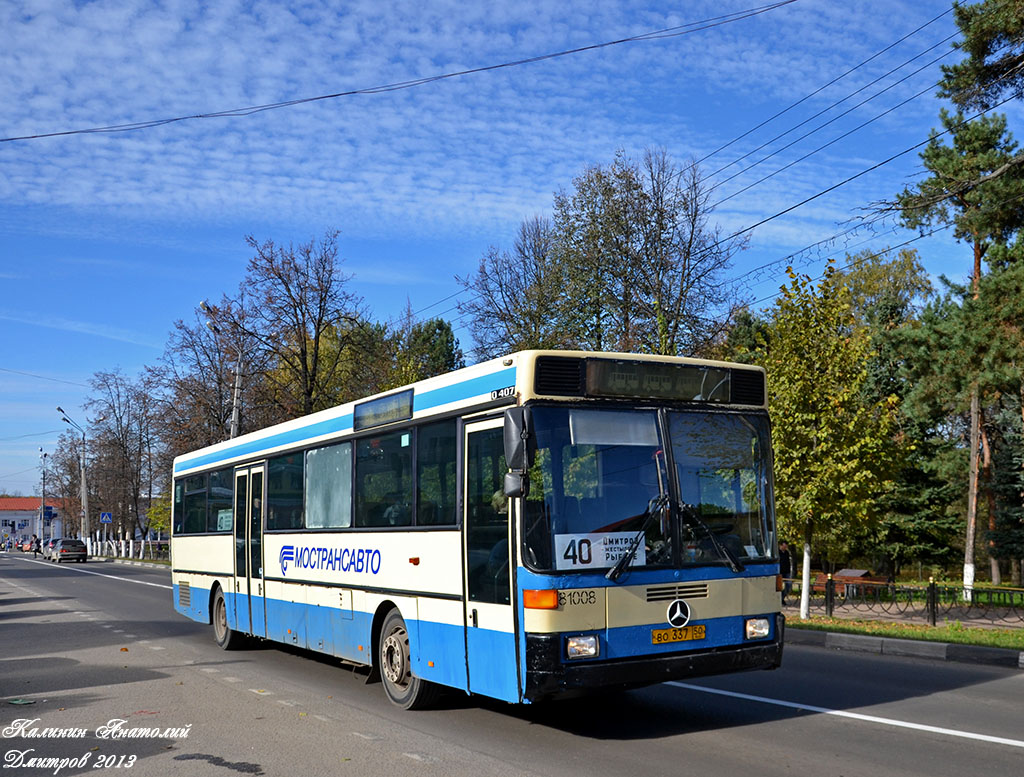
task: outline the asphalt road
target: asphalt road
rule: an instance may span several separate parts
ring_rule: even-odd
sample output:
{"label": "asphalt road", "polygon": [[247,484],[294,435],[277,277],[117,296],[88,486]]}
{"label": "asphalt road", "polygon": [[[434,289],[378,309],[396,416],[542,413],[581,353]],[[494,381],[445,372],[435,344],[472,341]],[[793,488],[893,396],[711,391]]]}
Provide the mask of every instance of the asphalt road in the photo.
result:
{"label": "asphalt road", "polygon": [[4,777],[52,774],[187,775],[513,775],[641,777],[647,775],[828,775],[832,777],[897,777],[901,775],[1015,777],[1024,771],[1024,671],[788,646],[782,670],[674,683],[602,697],[532,706],[513,706],[451,693],[438,709],[406,713],[388,704],[379,685],[367,685],[362,674],[317,655],[271,646],[226,653],[215,646],[210,628],[180,617],[171,608],[169,572],[106,562],[55,566],[17,553],[0,555],[0,717]]}

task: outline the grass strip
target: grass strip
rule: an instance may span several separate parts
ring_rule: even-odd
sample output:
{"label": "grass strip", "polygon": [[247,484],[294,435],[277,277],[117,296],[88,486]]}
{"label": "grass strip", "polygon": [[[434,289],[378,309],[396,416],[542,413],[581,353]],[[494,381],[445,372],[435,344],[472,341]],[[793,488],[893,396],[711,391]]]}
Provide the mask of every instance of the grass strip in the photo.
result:
{"label": "grass strip", "polygon": [[787,617],[787,627],[793,628],[926,641],[942,642],[1019,650],[1024,650],[1024,628],[1014,629],[986,628],[967,626],[957,620],[933,627],[923,624],[901,623],[881,621],[839,619],[820,616],[812,616],[807,619]]}

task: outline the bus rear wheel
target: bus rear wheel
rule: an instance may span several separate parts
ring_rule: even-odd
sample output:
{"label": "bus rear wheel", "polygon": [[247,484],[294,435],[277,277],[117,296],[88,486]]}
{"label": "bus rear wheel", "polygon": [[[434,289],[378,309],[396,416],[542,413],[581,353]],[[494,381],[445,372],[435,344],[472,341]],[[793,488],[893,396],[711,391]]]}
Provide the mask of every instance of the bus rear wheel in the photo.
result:
{"label": "bus rear wheel", "polygon": [[228,624],[226,602],[222,589],[218,587],[214,597],[212,617],[215,640],[219,647],[225,650],[237,649],[243,645],[245,639],[244,635],[232,629]]}
{"label": "bus rear wheel", "polygon": [[408,631],[403,618],[397,609],[392,609],[386,617],[380,634],[378,654],[380,673],[385,692],[391,702],[406,710],[425,708],[437,700],[439,690],[437,685],[412,675]]}

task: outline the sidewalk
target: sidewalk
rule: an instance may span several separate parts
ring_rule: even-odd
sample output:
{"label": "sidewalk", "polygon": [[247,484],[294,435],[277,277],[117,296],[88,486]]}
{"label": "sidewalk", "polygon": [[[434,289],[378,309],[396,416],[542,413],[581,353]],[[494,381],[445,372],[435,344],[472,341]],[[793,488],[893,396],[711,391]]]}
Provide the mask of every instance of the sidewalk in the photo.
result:
{"label": "sidewalk", "polygon": [[89,560],[95,563],[115,563],[119,564],[137,566],[170,570],[170,565],[166,563],[144,560],[97,556],[92,556]]}

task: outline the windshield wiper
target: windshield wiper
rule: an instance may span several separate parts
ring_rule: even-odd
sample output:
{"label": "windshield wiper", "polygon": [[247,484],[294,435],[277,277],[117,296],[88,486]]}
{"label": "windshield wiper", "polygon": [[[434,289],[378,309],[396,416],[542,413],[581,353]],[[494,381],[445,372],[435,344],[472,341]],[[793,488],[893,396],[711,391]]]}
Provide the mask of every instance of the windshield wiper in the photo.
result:
{"label": "windshield wiper", "polygon": [[712,529],[703,521],[695,507],[684,503],[680,505],[680,512],[688,517],[690,521],[704,532],[717,552],[727,563],[731,571],[738,573],[744,570],[744,566],[728,546],[720,542]]}
{"label": "windshield wiper", "polygon": [[644,514],[644,519],[638,532],[627,551],[606,574],[606,579],[616,582],[634,557],[640,543],[646,535],[646,531],[654,517],[669,505],[670,501],[667,494],[662,493],[650,500]]}

